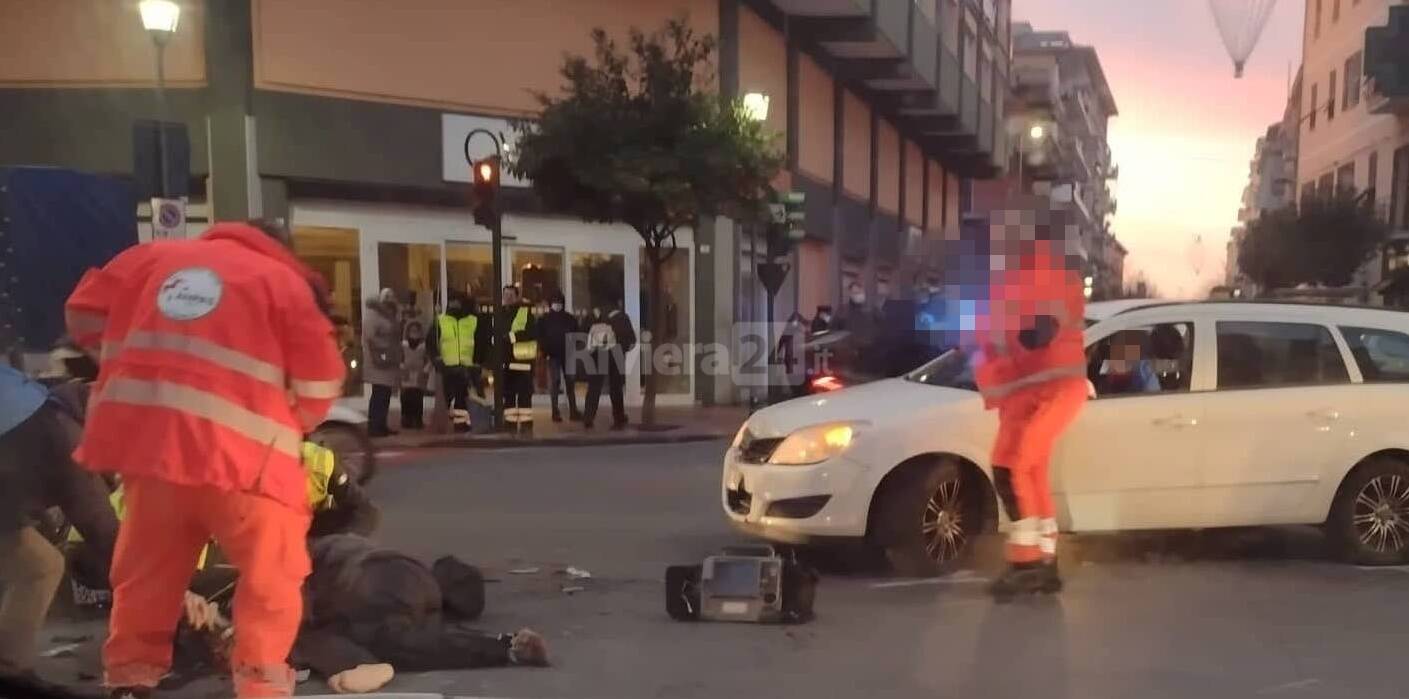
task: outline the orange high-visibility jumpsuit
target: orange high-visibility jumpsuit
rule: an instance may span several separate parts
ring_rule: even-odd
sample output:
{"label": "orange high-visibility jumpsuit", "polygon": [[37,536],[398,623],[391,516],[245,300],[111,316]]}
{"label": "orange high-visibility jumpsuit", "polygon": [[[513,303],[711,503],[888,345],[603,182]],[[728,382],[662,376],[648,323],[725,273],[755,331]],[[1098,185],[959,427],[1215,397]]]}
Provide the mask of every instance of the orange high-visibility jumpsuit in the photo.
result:
{"label": "orange high-visibility jumpsuit", "polygon": [[[1055,441],[1078,414],[1087,397],[1083,343],[1084,292],[1078,273],[1067,269],[1059,242],[1040,241],[1030,244],[1017,269],[995,275],[991,291],[989,316],[976,377],[987,408],[998,410],[999,426],[991,461],[995,485],[1008,517],[1012,520],[1007,551],[1011,563],[1031,563],[1056,557],[1057,525],[1047,468]],[[1030,337],[1044,324],[1051,341],[1038,346]]]}
{"label": "orange high-visibility jumpsuit", "polygon": [[310,567],[304,539],[311,519],[300,449],[303,434],[317,426],[341,392],[344,370],[331,325],[315,298],[313,275],[279,242],[249,225],[220,223],[199,239],[145,244],[126,250],[100,270],[89,270],[68,300],[65,314],[70,334],[84,347],[100,351],[101,369],[92,394],[84,437],[75,456],[88,469],[123,474],[127,512],[119,531],[110,577],[114,594],[109,637],[104,649],[105,684],[111,687],[153,687],[170,667],[173,635],[182,612],[182,599],[203,546],[213,536],[240,572],[234,605],[236,636],[232,660],[237,694],[242,697],[288,696],[292,691],[292,673],[286,663],[302,614],[301,584]]}

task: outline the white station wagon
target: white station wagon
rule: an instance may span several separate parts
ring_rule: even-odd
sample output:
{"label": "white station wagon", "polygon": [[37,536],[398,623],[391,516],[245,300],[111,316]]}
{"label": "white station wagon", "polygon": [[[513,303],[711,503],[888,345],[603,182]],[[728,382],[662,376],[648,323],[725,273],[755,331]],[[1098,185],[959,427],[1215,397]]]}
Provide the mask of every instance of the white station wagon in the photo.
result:
{"label": "white station wagon", "polygon": [[[1409,313],[1377,309],[1283,303],[1145,302],[1092,303],[1086,333],[1088,372],[1094,395],[1054,450],[1051,477],[1062,530],[1079,532],[1301,524],[1321,524],[1348,560],[1362,564],[1409,563]],[[774,405],[754,414],[740,430],[723,461],[722,506],[737,529],[779,543],[811,543],[833,538],[865,538],[883,548],[898,573],[919,575],[942,572],[965,558],[977,533],[997,527],[999,514],[988,461],[997,415],[983,409],[966,356],[952,350],[907,375]],[[1109,382],[1112,344],[1128,345],[1133,336],[1156,379],[1130,393],[1129,382]]]}

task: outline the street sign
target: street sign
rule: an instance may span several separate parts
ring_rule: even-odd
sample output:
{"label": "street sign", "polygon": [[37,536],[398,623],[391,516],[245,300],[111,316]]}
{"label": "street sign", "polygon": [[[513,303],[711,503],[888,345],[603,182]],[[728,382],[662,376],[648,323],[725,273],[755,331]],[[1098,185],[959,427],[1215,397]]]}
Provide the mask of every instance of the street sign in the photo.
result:
{"label": "street sign", "polygon": [[152,198],[151,205],[152,240],[186,239],[186,215],[184,199],[174,199]]}

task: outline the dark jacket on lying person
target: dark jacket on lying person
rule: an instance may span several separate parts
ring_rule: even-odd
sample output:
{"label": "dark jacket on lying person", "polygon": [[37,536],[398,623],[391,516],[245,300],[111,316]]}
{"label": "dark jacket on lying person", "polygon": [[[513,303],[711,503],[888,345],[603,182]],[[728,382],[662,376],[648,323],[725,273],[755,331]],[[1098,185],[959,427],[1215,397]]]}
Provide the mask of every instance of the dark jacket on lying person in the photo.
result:
{"label": "dark jacket on lying person", "polygon": [[305,582],[305,617],[293,654],[295,664],[307,666],[326,678],[361,665],[388,663],[398,671],[424,671],[502,666],[512,663],[509,636],[484,634],[459,624],[477,618],[484,607],[484,581],[478,570],[448,556],[429,567],[413,557],[378,546],[368,539],[354,535],[334,535],[311,541],[312,572]]}

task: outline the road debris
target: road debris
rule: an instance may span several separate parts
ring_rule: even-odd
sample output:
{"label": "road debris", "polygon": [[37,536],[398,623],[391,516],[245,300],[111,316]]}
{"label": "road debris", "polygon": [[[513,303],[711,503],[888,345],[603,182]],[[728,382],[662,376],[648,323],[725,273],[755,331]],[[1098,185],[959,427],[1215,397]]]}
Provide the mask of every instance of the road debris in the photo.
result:
{"label": "road debris", "polygon": [[77,643],[69,643],[56,646],[40,653],[40,656],[46,658],[63,658],[72,657],[74,653],[81,645]]}
{"label": "road debris", "polygon": [[569,578],[576,580],[583,580],[592,578],[592,575],[589,571],[575,567],[569,567],[563,571]]}
{"label": "road debris", "polygon": [[587,589],[582,586],[564,586],[561,591],[566,594],[571,595],[575,593],[584,591]]}
{"label": "road debris", "polygon": [[541,569],[537,567],[523,567],[523,568],[510,569],[509,573],[513,575],[530,575],[539,573]]}

